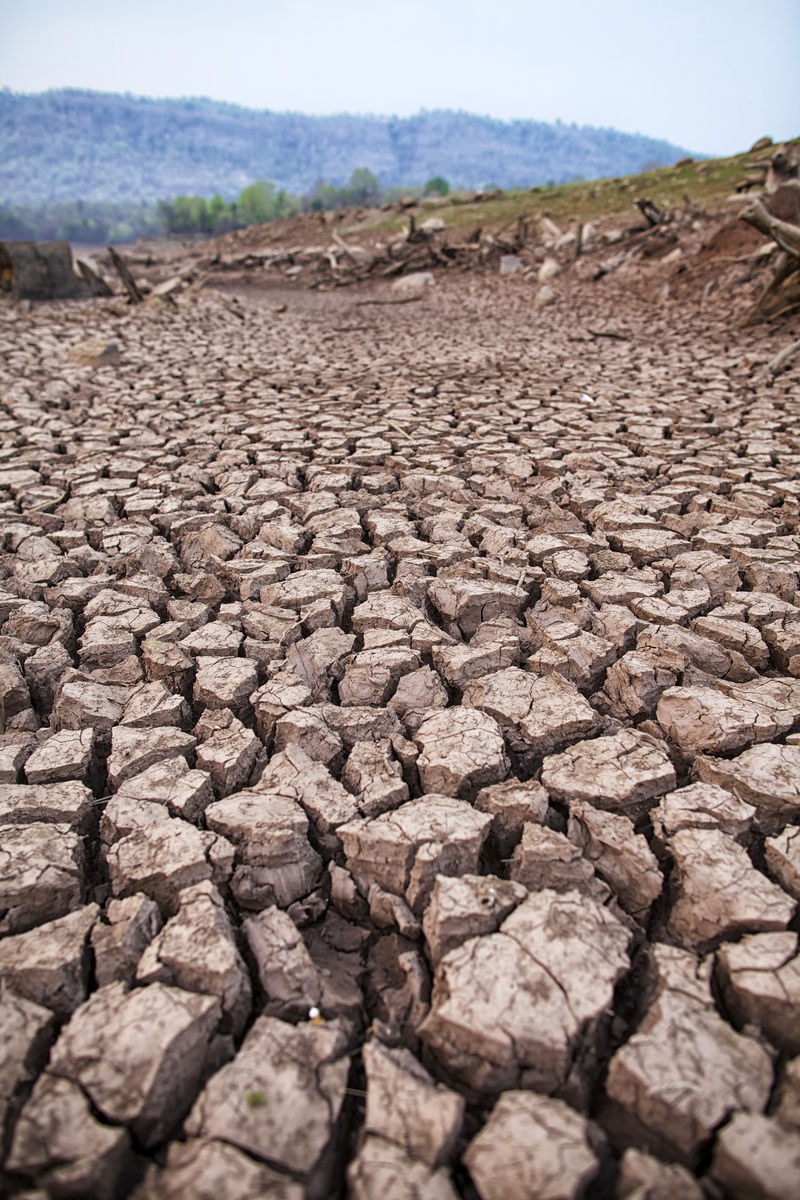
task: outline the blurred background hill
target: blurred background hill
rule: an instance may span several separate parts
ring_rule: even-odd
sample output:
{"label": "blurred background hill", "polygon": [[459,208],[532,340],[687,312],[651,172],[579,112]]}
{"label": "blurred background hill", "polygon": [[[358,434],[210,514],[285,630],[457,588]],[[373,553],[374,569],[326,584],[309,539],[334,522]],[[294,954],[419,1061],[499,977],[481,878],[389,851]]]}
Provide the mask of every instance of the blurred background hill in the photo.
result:
{"label": "blurred background hill", "polygon": [[337,187],[345,183],[355,168],[366,168],[376,176],[382,189],[420,185],[433,176],[444,176],[453,187],[526,187],[536,184],[632,173],[679,159],[688,150],[666,141],[604,128],[527,120],[504,121],[455,111],[433,111],[405,117],[347,115],[313,116],[288,112],[261,111],[205,99],[155,99],[64,88],[32,95],[0,90],[0,203],[23,206],[63,201],[147,203],[185,193],[232,199],[252,181],[266,179],[293,195],[309,193],[321,179]]}

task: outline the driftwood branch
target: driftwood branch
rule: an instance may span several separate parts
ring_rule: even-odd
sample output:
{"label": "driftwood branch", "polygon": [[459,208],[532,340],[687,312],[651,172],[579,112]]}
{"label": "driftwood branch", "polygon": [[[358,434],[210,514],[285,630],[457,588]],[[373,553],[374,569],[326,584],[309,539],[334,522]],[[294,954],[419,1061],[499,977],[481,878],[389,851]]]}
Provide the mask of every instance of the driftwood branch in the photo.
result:
{"label": "driftwood branch", "polygon": [[775,355],[771,361],[763,368],[756,378],[758,382],[773,379],[789,366],[791,362],[800,352],[800,339],[785,347]]}
{"label": "driftwood branch", "polygon": [[787,253],[800,259],[800,227],[781,220],[773,216],[758,199],[739,213],[740,219],[745,221],[770,237]]}
{"label": "driftwood branch", "polygon": [[122,257],[113,248],[109,246],[108,251],[113,265],[119,276],[132,303],[138,304],[143,302],[144,297]]}
{"label": "driftwood branch", "polygon": [[92,296],[97,297],[111,297],[113,294],[112,290],[106,282],[84,260],[78,259],[76,264]]}
{"label": "driftwood branch", "polygon": [[635,200],[635,205],[651,226],[655,227],[663,222],[664,218],[664,214],[654,203],[650,198],[643,197]]}
{"label": "driftwood branch", "polygon": [[746,317],[746,325],[773,318],[800,306],[800,227],[774,217],[760,201],[756,200],[739,213],[740,218],[773,239],[781,251],[777,259],[773,276]]}

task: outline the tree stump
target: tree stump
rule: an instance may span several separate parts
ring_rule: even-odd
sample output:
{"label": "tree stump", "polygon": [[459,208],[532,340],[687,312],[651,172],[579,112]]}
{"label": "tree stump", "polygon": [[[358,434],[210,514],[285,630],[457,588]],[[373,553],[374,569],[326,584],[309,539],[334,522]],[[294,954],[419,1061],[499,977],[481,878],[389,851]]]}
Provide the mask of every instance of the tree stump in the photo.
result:
{"label": "tree stump", "polygon": [[10,294],[13,299],[47,300],[81,298],[88,296],[89,292],[86,283],[74,273],[71,250],[68,241],[41,243],[29,241],[0,241],[0,291]]}

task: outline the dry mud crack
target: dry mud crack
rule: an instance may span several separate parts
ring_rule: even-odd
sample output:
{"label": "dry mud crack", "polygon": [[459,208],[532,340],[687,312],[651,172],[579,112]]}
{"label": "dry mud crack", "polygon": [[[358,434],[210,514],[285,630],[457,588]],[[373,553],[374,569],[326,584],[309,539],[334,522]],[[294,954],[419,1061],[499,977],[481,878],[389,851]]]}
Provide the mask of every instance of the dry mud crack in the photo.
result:
{"label": "dry mud crack", "polygon": [[[22,1197],[419,1200],[525,1200],[570,1197],[797,1197],[800,1185],[800,372],[757,384],[752,367],[775,353],[769,338],[616,289],[566,285],[559,306],[536,309],[524,284],[450,277],[414,306],[361,308],[342,293],[283,312],[190,292],[171,309],[103,302],[0,313],[0,700],[0,1190]],[[96,338],[101,365],[85,366],[69,349]],[[627,337],[593,338],[586,328],[623,322]]]}

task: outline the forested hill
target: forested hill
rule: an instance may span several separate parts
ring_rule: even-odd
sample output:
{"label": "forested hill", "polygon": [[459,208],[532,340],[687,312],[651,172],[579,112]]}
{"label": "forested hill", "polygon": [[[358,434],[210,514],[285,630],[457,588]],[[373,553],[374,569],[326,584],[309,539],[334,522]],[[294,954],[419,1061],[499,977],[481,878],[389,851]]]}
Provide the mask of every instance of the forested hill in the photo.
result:
{"label": "forested hill", "polygon": [[509,187],[631,173],[647,165],[672,163],[687,151],[664,141],[597,128],[519,120],[506,122],[460,112],[436,111],[405,118],[348,115],[320,116],[254,110],[204,99],[158,100],[69,89],[28,95],[14,93],[0,89],[0,203],[27,204],[58,200],[150,201],[182,193],[233,196],[253,180],[268,179],[295,195],[309,191],[319,179],[342,184],[356,167],[366,167],[377,176],[382,188],[419,184],[434,176],[444,176],[452,186],[473,188],[491,185]]}

